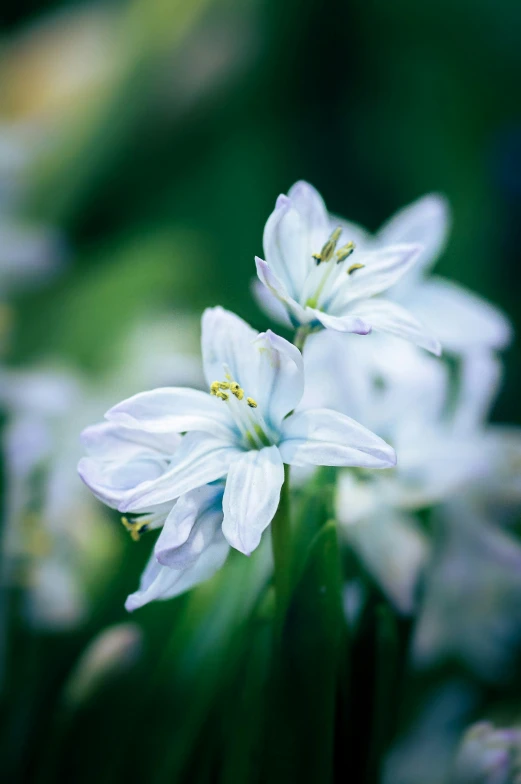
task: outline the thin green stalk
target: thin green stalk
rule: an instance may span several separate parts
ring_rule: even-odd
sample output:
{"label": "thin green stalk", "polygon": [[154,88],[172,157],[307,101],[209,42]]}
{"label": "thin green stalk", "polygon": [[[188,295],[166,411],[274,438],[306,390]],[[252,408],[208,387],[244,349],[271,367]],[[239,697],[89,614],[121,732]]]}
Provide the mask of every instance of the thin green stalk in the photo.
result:
{"label": "thin green stalk", "polygon": [[306,325],[298,328],[295,333],[293,341],[294,345],[302,352],[304,347],[305,342],[311,331],[310,327]]}
{"label": "thin green stalk", "polygon": [[284,465],[284,482],[281,489],[279,505],[271,526],[271,533],[274,568],[274,582],[276,598],[276,621],[278,629],[281,630],[289,601],[291,586],[291,575],[292,565],[291,561],[292,547],[292,540],[290,513],[289,465]]}

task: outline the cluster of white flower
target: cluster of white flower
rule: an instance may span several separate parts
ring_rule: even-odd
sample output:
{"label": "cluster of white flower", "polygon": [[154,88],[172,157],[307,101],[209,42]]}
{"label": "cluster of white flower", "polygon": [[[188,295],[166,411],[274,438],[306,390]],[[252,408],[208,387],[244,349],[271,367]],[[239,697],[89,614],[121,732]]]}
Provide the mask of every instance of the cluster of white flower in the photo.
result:
{"label": "cluster of white flower", "polygon": [[[414,514],[427,506],[448,504],[457,492],[459,503],[478,504],[483,512],[492,500],[496,509],[521,501],[521,486],[515,468],[521,454],[521,439],[518,432],[484,424],[499,376],[496,352],[510,341],[510,326],[502,314],[486,302],[450,282],[426,275],[444,246],[448,229],[447,206],[441,197],[429,195],[397,214],[374,237],[359,226],[329,215],[321,197],[311,185],[300,181],[278,200],[264,230],[264,260],[257,258],[256,295],[269,315],[295,330],[293,344],[270,330],[260,334],[235,315],[218,307],[206,310],[202,319],[202,352],[207,391],[171,387],[138,394],[109,409],[104,423],[87,428],[82,435],[88,454],[79,464],[80,476],[99,499],[122,513],[124,524],[136,541],[147,530],[163,527],[137,591],[126,600],[130,611],[152,600],[171,598],[214,574],[223,564],[231,547],[250,555],[276,515],[287,466],[298,467],[294,481],[303,480],[315,466],[339,466],[336,503],[337,518],[348,541],[401,613],[413,611],[418,571],[426,561],[429,544]],[[442,346],[451,356],[450,364],[440,357]]]}

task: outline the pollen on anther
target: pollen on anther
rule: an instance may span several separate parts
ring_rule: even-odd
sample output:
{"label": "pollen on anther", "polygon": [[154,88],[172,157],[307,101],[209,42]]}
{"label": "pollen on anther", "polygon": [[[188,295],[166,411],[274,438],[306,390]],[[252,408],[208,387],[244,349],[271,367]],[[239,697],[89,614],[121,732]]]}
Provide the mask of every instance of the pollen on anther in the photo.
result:
{"label": "pollen on anther", "polygon": [[347,271],[347,274],[350,275],[357,270],[365,267],[365,265],[361,263],[355,263],[350,266]]}
{"label": "pollen on anther", "polygon": [[258,404],[256,402],[253,398],[249,397],[246,398],[246,399],[248,406],[252,408],[256,408]]}

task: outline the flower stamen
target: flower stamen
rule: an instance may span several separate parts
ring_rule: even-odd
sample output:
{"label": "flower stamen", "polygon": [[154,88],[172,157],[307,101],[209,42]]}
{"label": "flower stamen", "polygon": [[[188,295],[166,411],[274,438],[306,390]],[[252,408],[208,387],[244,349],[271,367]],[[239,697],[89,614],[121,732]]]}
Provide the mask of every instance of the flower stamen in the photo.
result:
{"label": "flower stamen", "polygon": [[354,241],[350,241],[347,243],[337,251],[336,250],[337,263],[340,263],[349,257],[354,251],[356,247]]}
{"label": "flower stamen", "polygon": [[350,275],[357,270],[365,267],[365,265],[361,263],[353,263],[347,270],[347,274]]}
{"label": "flower stamen", "polygon": [[342,231],[342,227],[338,226],[332,233],[327,241],[323,246],[320,252],[312,254],[313,259],[314,258],[318,265],[322,262],[327,262],[333,257],[337,243],[340,238]]}
{"label": "flower stamen", "polygon": [[121,521],[127,531],[130,533],[132,540],[136,542],[140,540],[141,535],[145,533],[149,530],[149,520],[138,519],[131,521],[125,516],[121,517]]}

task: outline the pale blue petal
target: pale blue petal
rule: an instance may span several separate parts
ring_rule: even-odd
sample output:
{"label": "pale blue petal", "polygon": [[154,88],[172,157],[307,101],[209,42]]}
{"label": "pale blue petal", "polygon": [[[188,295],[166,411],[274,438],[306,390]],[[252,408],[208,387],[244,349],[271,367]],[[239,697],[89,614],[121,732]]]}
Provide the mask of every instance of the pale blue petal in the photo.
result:
{"label": "pale blue petal", "polygon": [[201,431],[223,438],[229,438],[233,432],[233,425],[226,408],[221,405],[219,400],[202,391],[185,388],[168,387],[140,393],[118,404],[107,412],[106,417],[109,421],[132,428],[154,433]]}
{"label": "pale blue petal", "polygon": [[256,257],[255,259],[258,278],[274,296],[283,304],[287,311],[290,319],[295,325],[310,323],[313,319],[313,315],[307,312],[308,309],[303,308],[288,292],[285,286],[266,261]]}
{"label": "pale blue petal", "polygon": [[282,324],[287,327],[291,328],[292,324],[285,307],[282,303],[260,279],[256,278],[252,281],[251,288],[253,296],[261,310],[272,320]]}
{"label": "pale blue petal", "polygon": [[142,576],[139,590],[128,597],[124,607],[130,612],[141,607],[151,601],[169,599],[181,594],[198,584],[210,579],[223,565],[229,552],[229,546],[221,532],[218,531],[213,541],[201,554],[197,560],[187,569],[172,569],[158,563],[153,554]]}
{"label": "pale blue petal", "polygon": [[132,498],[143,488],[158,480],[165,473],[167,461],[159,456],[144,454],[140,456],[135,456],[128,462],[121,462],[113,461],[105,462],[89,457],[82,458],[78,465],[78,472],[82,480],[99,499],[112,508],[129,510]]}
{"label": "pale blue petal", "polygon": [[433,335],[407,310],[396,303],[383,299],[375,298],[356,303],[351,307],[346,315],[358,318],[371,325],[374,330],[384,332],[408,340],[438,356],[441,354],[441,345],[439,340]]}
{"label": "pale blue petal", "polygon": [[397,212],[391,219],[382,226],[375,239],[379,247],[400,243],[414,243],[423,246],[415,272],[417,273],[431,266],[441,254],[445,246],[450,227],[450,217],[448,203],[444,197],[438,194],[429,194]]}
{"label": "pale blue petal", "polygon": [[370,323],[361,318],[357,315],[352,315],[350,311],[344,315],[339,316],[335,316],[317,309],[308,307],[307,310],[311,317],[323,326],[324,328],[333,330],[338,332],[351,333],[362,335],[366,335],[370,333],[372,328]]}
{"label": "pale blue petal", "polygon": [[463,353],[480,347],[498,350],[505,348],[512,340],[513,332],[509,320],[498,308],[464,288],[450,281],[436,277],[415,288],[410,299],[403,300],[404,304],[437,336],[446,350],[458,353]]}
{"label": "pale blue petal", "polygon": [[387,468],[396,465],[396,456],[394,450],[384,441],[369,430],[345,415],[326,409],[311,409],[294,414],[285,420],[282,427],[282,441],[279,447],[284,462],[293,465],[303,466],[308,465],[354,466],[373,468]]}
{"label": "pale blue petal", "polygon": [[226,476],[231,462],[241,454],[237,448],[221,440],[213,438],[201,433],[190,433],[183,437],[182,443],[169,467],[161,477],[153,481],[143,483],[120,508],[120,511],[135,511],[178,498],[191,490]]}
{"label": "pale blue petal", "polygon": [[224,485],[208,485],[191,491],[179,499],[167,518],[164,526],[155,546],[155,555],[160,564],[173,568],[184,569],[193,564],[215,537],[216,533],[220,528],[223,520],[222,501]]}
{"label": "pale blue petal", "polygon": [[259,333],[243,320],[233,313],[220,307],[205,309],[202,319],[202,348],[204,372],[209,386],[215,381],[224,380],[226,367],[234,380],[242,386],[247,386],[251,373],[250,363],[254,364],[253,374],[256,375],[255,360],[252,344]]}
{"label": "pale blue petal", "polygon": [[278,448],[274,446],[257,451],[253,450],[246,453],[231,465],[227,478],[223,502],[224,517],[223,524],[223,532],[230,545],[248,556],[259,545],[262,533],[271,522],[278,507],[281,487],[284,481],[284,468]]}
{"label": "pale blue petal", "polygon": [[291,200],[286,197],[278,197],[276,208],[268,219],[264,230],[263,243],[265,258],[270,267],[283,284],[291,297],[298,299],[308,273],[312,259],[307,257],[306,236],[306,226],[298,211],[294,207]]}
{"label": "pale blue petal", "polygon": [[304,240],[304,251],[307,261],[308,273],[315,263],[312,258],[313,254],[319,252],[326,241],[331,231],[329,215],[322,197],[314,187],[305,181],[297,181],[290,189],[288,193],[292,205],[298,213],[301,219],[301,227]]}
{"label": "pale blue petal", "polygon": [[114,422],[103,422],[84,429],[80,436],[81,441],[89,456],[105,460],[115,460],[119,462],[125,462],[136,456],[148,452],[155,454],[159,453],[171,456],[181,443],[181,436],[176,432],[158,433],[152,433],[127,427]]}
{"label": "pale blue petal", "polygon": [[403,276],[409,272],[416,262],[421,249],[420,245],[396,245],[356,256],[355,261],[364,264],[363,268],[357,269],[351,274],[347,274],[346,262],[341,270],[341,274],[337,276],[332,293],[328,300],[328,310],[339,316],[345,307],[356,300],[366,299],[381,293],[392,286]]}
{"label": "pale blue petal", "polygon": [[296,346],[269,330],[259,335],[254,344],[255,349],[259,355],[258,381],[256,385],[254,397],[268,423],[274,428],[278,428],[285,415],[296,408],[302,396],[304,388],[304,375],[302,355]]}

